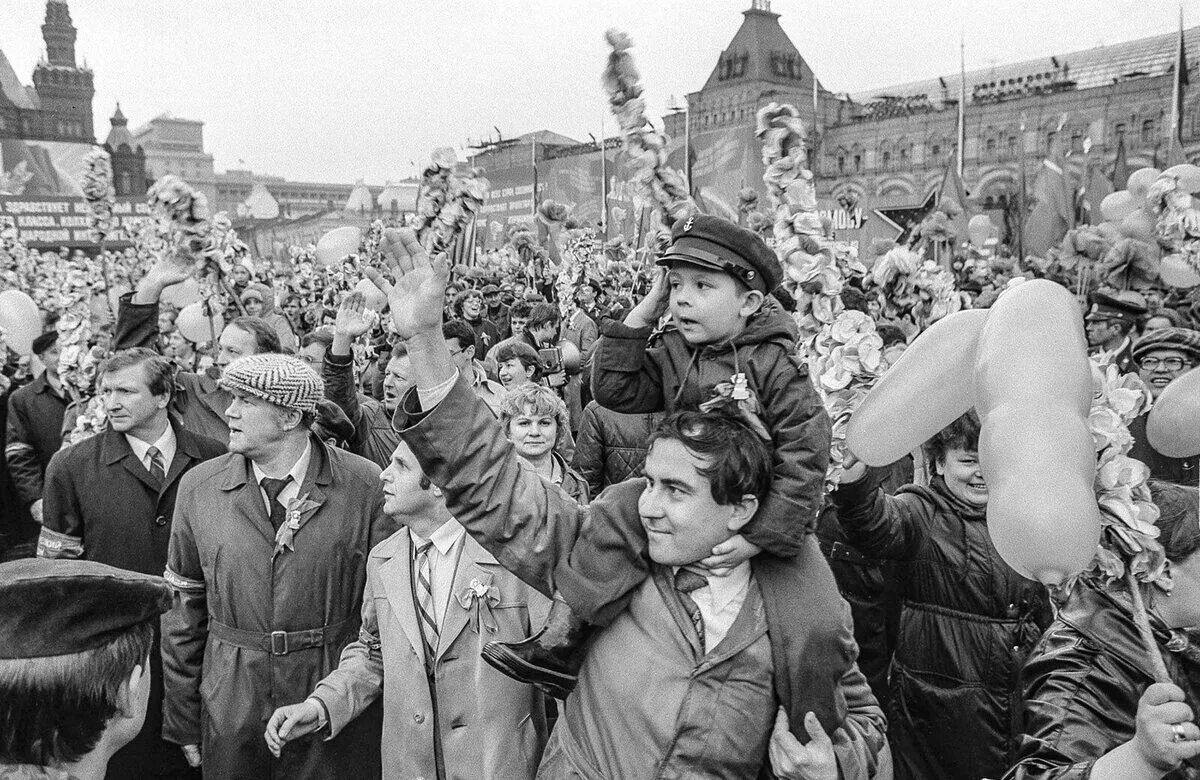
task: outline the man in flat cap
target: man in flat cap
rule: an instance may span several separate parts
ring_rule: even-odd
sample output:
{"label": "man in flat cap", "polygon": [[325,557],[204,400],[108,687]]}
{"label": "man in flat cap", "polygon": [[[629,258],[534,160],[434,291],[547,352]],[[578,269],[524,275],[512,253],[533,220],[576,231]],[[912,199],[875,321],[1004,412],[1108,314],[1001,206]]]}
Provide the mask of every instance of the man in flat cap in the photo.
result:
{"label": "man in flat cap", "polygon": [[1131,353],[1132,340],[1137,322],[1147,311],[1144,299],[1140,294],[1132,291],[1098,292],[1092,295],[1092,303],[1085,317],[1085,328],[1091,355],[1101,363],[1116,365],[1122,373],[1136,370]]}
{"label": "man in flat cap", "polygon": [[182,478],[174,517],[165,578],[177,591],[173,609],[163,618],[164,738],[180,745],[193,764],[202,762],[205,776],[225,779],[270,777],[307,778],[374,776],[379,772],[380,710],[369,710],[329,742],[315,737],[299,741],[274,760],[260,735],[275,708],[303,699],[319,680],[337,667],[340,651],[358,636],[368,552],[396,528],[383,515],[379,467],[363,458],[328,447],[309,430],[323,390],[321,378],[299,359],[273,353],[238,358],[225,369],[220,383],[233,397],[226,412],[230,433],[230,453],[199,465]]}
{"label": "man in flat cap", "polygon": [[[67,403],[58,373],[59,351],[56,331],[48,331],[33,339],[32,350],[45,366],[45,371],[31,383],[13,392],[9,398],[5,452],[7,462],[18,496],[28,508],[31,516],[38,523],[42,522],[43,484],[45,472],[52,457],[61,447],[63,420]],[[29,544],[27,555],[33,555],[33,545]]]}
{"label": "man in flat cap", "polygon": [[[1200,363],[1200,332],[1188,328],[1170,327],[1151,331],[1133,343],[1131,353],[1141,378],[1148,388],[1153,399],[1157,399],[1168,385]],[[1200,456],[1185,458],[1172,458],[1160,453],[1151,446],[1146,435],[1147,413],[1133,420],[1128,427],[1135,443],[1128,456],[1144,462],[1150,469],[1153,478],[1191,487],[1200,486]]]}
{"label": "man in flat cap", "polygon": [[99,780],[105,776],[109,758],[138,734],[146,715],[150,684],[149,664],[157,618],[171,605],[171,591],[161,578],[124,571],[91,561],[57,561],[30,559],[0,564],[0,779]]}

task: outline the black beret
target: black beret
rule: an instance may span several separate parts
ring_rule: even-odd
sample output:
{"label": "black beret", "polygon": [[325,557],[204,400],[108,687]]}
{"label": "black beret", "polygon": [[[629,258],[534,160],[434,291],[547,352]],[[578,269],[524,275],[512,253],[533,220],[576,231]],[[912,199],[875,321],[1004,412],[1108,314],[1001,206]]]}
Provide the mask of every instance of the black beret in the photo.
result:
{"label": "black beret", "polygon": [[759,235],[732,222],[715,216],[697,215],[679,219],[672,229],[672,242],[666,252],[657,262],[661,265],[671,266],[678,261],[727,273],[752,288],[768,294],[779,285],[781,278],[781,267],[774,252]]}
{"label": "black beret", "polygon": [[57,330],[52,330],[41,334],[33,339],[31,350],[34,354],[40,355],[50,348],[57,342],[58,336]]}
{"label": "black beret", "polygon": [[493,284],[486,284],[482,290],[482,294],[486,296],[500,293],[500,288]]}
{"label": "black beret", "polygon": [[156,619],[171,607],[172,591],[163,579],[82,560],[50,560],[33,558],[0,564],[0,659],[36,658],[78,653],[102,647],[135,626]]}
{"label": "black beret", "polygon": [[1200,361],[1200,331],[1185,328],[1169,327],[1150,331],[1140,338],[1132,345],[1131,354],[1134,360],[1138,361],[1149,352],[1158,349],[1174,349],[1189,355],[1193,361]]}
{"label": "black beret", "polygon": [[1122,291],[1114,294],[1103,292],[1096,292],[1091,297],[1092,304],[1087,315],[1087,319],[1121,319],[1126,321],[1134,322],[1148,312],[1143,297],[1138,293],[1130,291]]}

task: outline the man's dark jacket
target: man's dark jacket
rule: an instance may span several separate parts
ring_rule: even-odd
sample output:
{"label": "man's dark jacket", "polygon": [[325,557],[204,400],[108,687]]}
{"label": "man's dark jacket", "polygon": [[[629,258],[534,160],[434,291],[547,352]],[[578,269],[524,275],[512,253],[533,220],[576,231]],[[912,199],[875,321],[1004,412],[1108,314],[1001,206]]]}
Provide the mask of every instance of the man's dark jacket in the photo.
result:
{"label": "man's dark jacket", "polygon": [[52,390],[44,373],[31,383],[13,392],[9,398],[5,452],[10,473],[20,499],[26,507],[43,497],[43,482],[45,471],[51,459],[61,446],[63,417],[67,406],[66,400]]}

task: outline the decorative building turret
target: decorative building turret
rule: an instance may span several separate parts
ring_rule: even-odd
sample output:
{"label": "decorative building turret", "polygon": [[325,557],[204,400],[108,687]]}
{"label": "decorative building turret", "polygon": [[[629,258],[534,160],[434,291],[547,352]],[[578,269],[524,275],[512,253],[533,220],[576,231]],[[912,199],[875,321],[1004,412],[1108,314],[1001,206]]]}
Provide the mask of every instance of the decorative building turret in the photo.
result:
{"label": "decorative building turret", "polygon": [[72,22],[66,0],[50,0],[47,3],[45,20],[42,26],[43,38],[45,42],[47,59],[50,65],[74,68],[76,64],[75,55],[76,30]]}
{"label": "decorative building turret", "polygon": [[143,196],[148,188],[145,167],[146,155],[142,147],[136,143],[128,127],[128,122],[118,103],[114,115],[110,118],[111,128],[103,148],[110,154],[114,186],[117,196]]}
{"label": "decorative building turret", "polygon": [[72,22],[66,0],[48,0],[42,32],[46,47],[46,57],[37,66],[33,74],[33,82],[44,114],[41,123],[41,136],[53,140],[93,142],[94,134],[92,111],[92,100],[94,95],[93,74],[89,68],[77,66],[75,56],[76,30]]}

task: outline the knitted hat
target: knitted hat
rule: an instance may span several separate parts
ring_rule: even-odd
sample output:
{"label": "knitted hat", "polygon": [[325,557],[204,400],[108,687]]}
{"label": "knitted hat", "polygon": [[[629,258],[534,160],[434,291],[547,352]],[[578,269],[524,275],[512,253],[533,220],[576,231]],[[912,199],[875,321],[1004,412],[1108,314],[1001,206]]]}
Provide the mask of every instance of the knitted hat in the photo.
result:
{"label": "knitted hat", "polygon": [[1138,361],[1149,352],[1158,349],[1172,349],[1180,351],[1189,356],[1194,361],[1200,361],[1200,331],[1184,328],[1170,327],[1150,331],[1132,345],[1131,354],[1134,360]]}
{"label": "knitted hat", "polygon": [[298,358],[287,355],[272,353],[263,353],[240,358],[232,362],[223,372],[220,383],[227,390],[249,394],[281,407],[307,412],[315,412],[318,401],[324,397],[324,384],[322,378]]}

